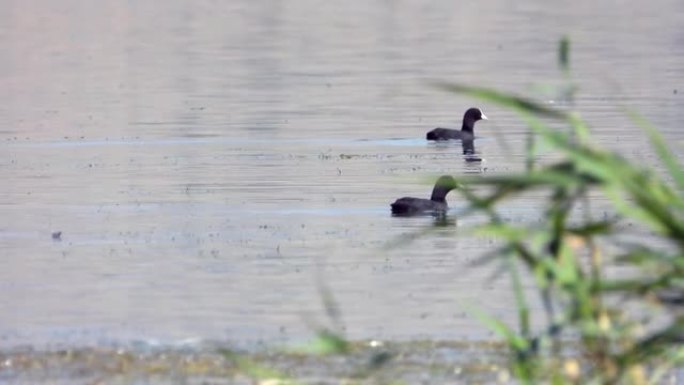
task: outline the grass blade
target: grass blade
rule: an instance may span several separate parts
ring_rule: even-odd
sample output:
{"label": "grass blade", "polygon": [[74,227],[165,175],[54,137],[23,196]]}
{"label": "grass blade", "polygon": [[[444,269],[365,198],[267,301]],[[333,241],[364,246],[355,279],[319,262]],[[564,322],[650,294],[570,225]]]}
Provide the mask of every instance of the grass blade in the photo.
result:
{"label": "grass blade", "polygon": [[514,110],[527,115],[535,115],[558,119],[567,120],[569,115],[566,113],[526,98],[507,93],[500,92],[489,88],[469,86],[463,84],[443,82],[438,83],[434,83],[434,87],[450,92],[468,95],[475,98],[491,102]]}
{"label": "grass blade", "polygon": [[670,176],[672,176],[679,190],[684,191],[684,171],[674,155],[670,150],[665,141],[656,128],[641,115],[632,110],[627,110],[628,115],[636,125],[643,129],[648,136],[656,152],[663,164],[666,168]]}

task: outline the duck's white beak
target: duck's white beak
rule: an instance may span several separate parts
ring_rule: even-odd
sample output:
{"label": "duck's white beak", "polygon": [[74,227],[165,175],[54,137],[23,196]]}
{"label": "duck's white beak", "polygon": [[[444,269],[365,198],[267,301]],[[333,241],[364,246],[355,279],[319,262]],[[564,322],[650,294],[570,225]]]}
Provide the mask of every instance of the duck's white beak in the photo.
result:
{"label": "duck's white beak", "polygon": [[484,113],[481,113],[481,119],[484,120],[488,120],[488,119]]}

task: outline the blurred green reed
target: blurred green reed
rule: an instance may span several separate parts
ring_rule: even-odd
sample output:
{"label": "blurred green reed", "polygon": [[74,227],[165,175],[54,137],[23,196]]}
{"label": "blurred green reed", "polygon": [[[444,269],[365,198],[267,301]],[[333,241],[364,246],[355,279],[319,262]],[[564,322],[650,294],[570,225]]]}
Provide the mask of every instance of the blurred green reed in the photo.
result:
{"label": "blurred green reed", "polygon": [[[643,129],[658,157],[662,170],[651,169],[641,162],[601,148],[591,137],[590,125],[576,114],[495,90],[441,82],[437,87],[447,91],[466,95],[513,110],[526,122],[534,139],[528,141],[528,168],[520,173],[485,177],[469,176],[457,178],[457,182],[468,187],[458,189],[468,202],[467,214],[486,215],[487,221],[476,231],[502,240],[502,244],[490,261],[504,261],[513,282],[519,321],[515,328],[484,315],[479,317],[509,344],[512,374],[522,384],[640,384],[663,383],[666,378],[684,377],[680,367],[684,361],[684,177],[684,170],[655,127],[634,111],[625,111],[636,125]],[[511,199],[532,194],[542,211],[538,221],[528,224],[508,223],[500,212]],[[542,300],[545,317],[532,317],[521,278],[521,269],[531,278]],[[565,37],[559,45],[559,63],[562,70],[568,71],[569,40]],[[539,148],[558,154],[560,160],[547,164],[538,164]],[[599,215],[591,212],[590,201],[597,198],[609,202],[609,208]]]}

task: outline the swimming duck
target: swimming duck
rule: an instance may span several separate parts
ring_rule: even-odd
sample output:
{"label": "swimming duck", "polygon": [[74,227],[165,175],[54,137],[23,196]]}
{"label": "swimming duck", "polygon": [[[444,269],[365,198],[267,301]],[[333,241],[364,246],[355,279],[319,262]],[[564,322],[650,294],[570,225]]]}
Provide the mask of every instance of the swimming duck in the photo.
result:
{"label": "swimming duck", "polygon": [[430,199],[417,198],[411,197],[403,197],[396,200],[391,206],[392,214],[400,216],[407,216],[434,213],[444,213],[449,209],[445,198],[448,193],[458,186],[454,178],[448,175],[444,175],[438,179],[433,189],[432,194]]}
{"label": "swimming duck", "polygon": [[436,128],[428,132],[426,136],[427,140],[436,140],[436,141],[453,139],[468,140],[474,139],[474,126],[476,121],[483,120],[487,120],[487,118],[479,108],[472,107],[468,109],[464,114],[462,126],[461,130],[442,128]]}

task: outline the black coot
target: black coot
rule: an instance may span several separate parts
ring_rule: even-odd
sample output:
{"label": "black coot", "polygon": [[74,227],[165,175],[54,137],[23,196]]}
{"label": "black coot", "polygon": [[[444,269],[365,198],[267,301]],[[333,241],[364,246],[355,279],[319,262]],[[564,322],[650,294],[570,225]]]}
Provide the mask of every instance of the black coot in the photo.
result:
{"label": "black coot", "polygon": [[428,132],[426,136],[427,140],[447,140],[451,139],[470,140],[474,139],[474,126],[476,121],[483,120],[487,120],[487,118],[479,108],[470,108],[465,112],[461,130],[442,128],[436,128]]}
{"label": "black coot", "polygon": [[430,199],[417,198],[411,197],[404,197],[396,200],[391,206],[392,214],[400,216],[407,216],[434,213],[444,213],[449,209],[445,197],[450,191],[457,187],[457,184],[453,177],[446,175],[440,177],[437,181],[433,189],[432,195]]}

